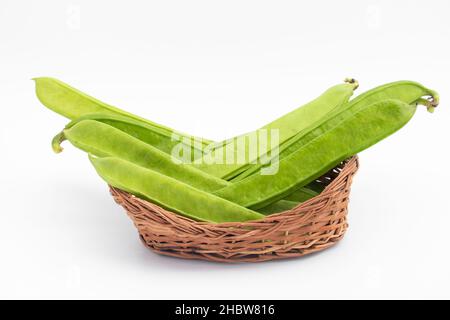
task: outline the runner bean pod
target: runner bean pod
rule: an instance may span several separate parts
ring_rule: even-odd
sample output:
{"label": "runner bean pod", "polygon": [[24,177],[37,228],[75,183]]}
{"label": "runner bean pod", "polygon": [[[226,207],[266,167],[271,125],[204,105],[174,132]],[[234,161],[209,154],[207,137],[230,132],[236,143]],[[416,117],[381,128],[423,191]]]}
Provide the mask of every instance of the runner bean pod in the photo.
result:
{"label": "runner bean pod", "polygon": [[[104,157],[111,156],[123,159],[132,162],[145,168],[151,169],[202,190],[211,192],[222,188],[232,184],[229,182],[210,175],[195,168],[187,164],[177,163],[170,156],[132,136],[103,122],[91,118],[70,123],[66,128],[53,139],[52,144],[54,151],[58,153],[63,150],[60,144],[65,140],[70,141],[75,147],[99,157]],[[290,196],[298,201],[304,201],[318,194],[304,187],[296,191]]]}
{"label": "runner bean pod", "polygon": [[[125,116],[145,124],[160,134],[161,138],[165,141],[171,140],[174,133],[190,139],[196,138],[176,131],[172,129],[145,119],[123,110],[105,103],[70,86],[62,81],[48,77],[34,78],[36,87],[36,94],[41,103],[53,111],[60,114],[69,119],[76,119],[84,115],[94,113],[101,113],[111,115],[118,115]],[[196,139],[207,145],[213,141],[197,138]]]}
{"label": "runner bean pod", "polygon": [[322,175],[342,161],[376,143],[401,128],[409,121],[416,111],[416,104],[407,104],[398,100],[386,100],[369,105],[363,108],[357,113],[349,114],[333,128],[326,131],[285,158],[280,160],[278,173],[272,176],[262,175],[253,175],[222,189],[218,190],[214,194],[246,207],[257,209],[286,196],[298,188],[312,181]]}
{"label": "runner bean pod", "polygon": [[231,183],[207,174],[189,165],[175,162],[171,156],[145,143],[126,133],[107,124],[93,120],[83,120],[69,126],[53,139],[53,149],[57,152],[61,151],[60,143],[66,139],[70,141],[74,146],[94,155],[101,157],[114,156],[129,161],[146,168],[154,170],[160,173],[174,178],[200,189],[207,191],[213,191],[229,185]]}
{"label": "runner bean pod", "polygon": [[[41,78],[35,78],[37,96],[42,103],[50,109],[71,119],[92,118],[106,122],[118,128],[127,132],[167,153],[171,152],[175,146],[188,140],[191,150],[191,157],[187,157],[191,161],[203,156],[203,148],[207,147],[208,151],[224,153],[230,143],[235,143],[237,137],[218,143],[176,132],[173,130],[107,104],[80,91],[57,79],[46,77]],[[358,86],[358,82],[353,79],[346,79],[345,83],[332,87],[321,96],[310,103],[291,112],[266,125],[261,129],[280,129],[280,145],[288,140],[300,130],[309,122],[320,118],[330,110],[348,100]],[[246,163],[229,165],[219,164],[200,164],[199,169],[220,177],[228,179],[241,172],[252,162],[257,161],[256,157],[250,158],[248,150],[248,139],[245,152]],[[173,139],[174,134],[180,137],[179,142]],[[244,138],[255,132],[239,136]],[[135,123],[126,123],[126,118]],[[120,115],[122,119],[117,119]]]}
{"label": "runner bean pod", "polygon": [[[427,88],[416,82],[410,81],[397,81],[380,86],[365,92],[352,100],[341,108],[333,110],[324,117],[318,121],[311,122],[309,127],[299,133],[289,141],[280,147],[280,151],[278,157],[281,160],[297,150],[302,146],[311,141],[324,132],[332,128],[344,118],[347,116],[357,112],[366,106],[374,103],[388,99],[393,99],[401,101],[407,104],[415,103],[425,105],[428,111],[432,112],[439,102],[439,95],[433,90]],[[257,164],[250,167],[244,172],[232,180],[234,183],[259,172],[263,166],[262,164]],[[428,99],[423,98],[428,96]]]}
{"label": "runner bean pod", "polygon": [[[171,155],[173,151],[179,144],[183,145],[182,150],[190,153],[190,157],[192,160],[196,157],[201,157],[202,153],[202,146],[194,142],[196,141],[190,141],[189,144],[185,144],[181,141],[166,138],[165,135],[155,130],[150,126],[146,124],[124,116],[116,115],[111,115],[100,113],[94,113],[90,114],[86,114],[72,121],[66,125],[65,129],[69,129],[81,121],[89,120],[93,120],[104,123],[122,131],[163,152],[169,155]],[[59,144],[54,144],[55,152],[59,148]],[[182,160],[184,157],[178,157]]]}
{"label": "runner bean pod", "polygon": [[264,215],[238,205],[234,203],[195,188],[189,185],[167,176],[161,174],[157,172],[137,165],[122,159],[112,157],[98,158],[90,155],[90,159],[98,174],[110,185],[116,187],[140,197],[151,201],[167,209],[196,220],[218,223],[223,222],[235,222],[262,219]]}
{"label": "runner bean pod", "polygon": [[[301,107],[300,107],[270,123],[261,128],[270,132],[270,130],[278,130],[279,141],[275,144],[277,149],[301,131],[308,127],[311,122],[319,121],[328,113],[333,110],[338,109],[348,101],[358,86],[358,82],[353,79],[346,79],[345,83],[333,86],[327,90],[317,98]],[[199,169],[215,176],[228,180],[233,178],[248,168],[250,163],[255,163],[259,159],[271,153],[270,147],[262,152],[253,153],[249,152],[249,141],[251,136],[258,132],[259,130],[231,139],[223,145],[213,149],[211,153],[215,153],[220,152],[224,155],[222,160],[225,160],[228,146],[231,144],[235,153],[239,152],[243,152],[242,150],[237,150],[237,138],[244,139],[244,149],[245,163],[238,163],[235,161],[231,164],[225,163],[212,165],[207,162],[199,165]],[[263,141],[270,146],[271,142]]]}

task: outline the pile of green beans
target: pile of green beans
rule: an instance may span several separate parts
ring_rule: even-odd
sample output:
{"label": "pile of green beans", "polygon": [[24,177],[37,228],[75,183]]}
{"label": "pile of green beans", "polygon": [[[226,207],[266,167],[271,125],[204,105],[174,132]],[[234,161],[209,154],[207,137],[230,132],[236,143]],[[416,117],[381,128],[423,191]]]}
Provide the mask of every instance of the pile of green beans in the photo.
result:
{"label": "pile of green beans", "polygon": [[[35,78],[37,98],[49,109],[71,120],[52,140],[53,150],[58,153],[62,151],[61,143],[66,140],[86,153],[99,176],[110,185],[131,193],[138,197],[151,201],[169,210],[196,220],[214,223],[247,221],[261,219],[266,215],[291,209],[321,192],[323,187],[315,182],[322,175],[349,157],[375,144],[403,127],[414,115],[418,106],[423,105],[432,113],[439,102],[438,94],[416,82],[408,81],[399,81],[386,84],[367,91],[352,99],[353,92],[358,88],[358,82],[353,79],[346,79],[343,83],[331,87],[316,99],[271,122],[260,129],[220,142],[216,142],[182,133],[107,104],[53,78]],[[238,163],[217,163],[201,160],[208,159],[223,160],[230,148],[237,152],[237,141],[248,141],[251,137],[275,129],[278,133],[278,144],[263,148],[257,154],[250,152],[248,144],[244,144],[242,161]],[[260,173],[270,164],[276,164],[277,171],[269,175]],[[178,149],[188,154],[184,158],[173,158]]]}

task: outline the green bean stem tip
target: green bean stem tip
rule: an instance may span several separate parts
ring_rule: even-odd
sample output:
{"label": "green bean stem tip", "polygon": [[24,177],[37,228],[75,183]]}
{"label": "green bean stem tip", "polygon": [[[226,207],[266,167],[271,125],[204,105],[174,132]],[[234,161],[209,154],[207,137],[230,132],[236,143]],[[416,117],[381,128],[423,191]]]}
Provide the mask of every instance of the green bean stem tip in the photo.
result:
{"label": "green bean stem tip", "polygon": [[61,148],[61,143],[66,140],[66,138],[64,132],[65,131],[62,131],[56,135],[52,140],[52,148],[55,153],[61,153],[63,150],[62,146]]}
{"label": "green bean stem tip", "polygon": [[416,105],[422,105],[426,107],[428,112],[433,113],[436,107],[438,106],[439,102],[439,97],[437,94],[433,94],[431,97],[427,98],[421,98],[416,101]]}
{"label": "green bean stem tip", "polygon": [[356,79],[348,77],[344,79],[345,84],[346,83],[353,84],[354,88],[352,89],[355,90],[359,87],[359,83]]}

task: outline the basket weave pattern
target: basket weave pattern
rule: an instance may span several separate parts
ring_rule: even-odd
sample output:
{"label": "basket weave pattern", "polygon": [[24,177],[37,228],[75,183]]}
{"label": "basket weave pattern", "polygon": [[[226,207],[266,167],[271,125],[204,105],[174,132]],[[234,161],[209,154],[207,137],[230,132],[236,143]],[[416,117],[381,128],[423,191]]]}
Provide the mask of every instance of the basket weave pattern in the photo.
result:
{"label": "basket weave pattern", "polygon": [[356,155],[321,177],[318,181],[327,186],[322,193],[290,210],[281,213],[273,214],[256,221],[224,223],[217,224],[195,221],[166,210],[157,205],[141,199],[115,188],[111,188],[111,193],[117,203],[123,207],[138,229],[141,239],[147,247],[160,254],[191,259],[198,259],[222,262],[255,262],[287,258],[298,257],[325,249],[333,245],[343,238],[344,234],[348,227],[347,220],[347,209],[352,179],[358,168],[358,159]]}

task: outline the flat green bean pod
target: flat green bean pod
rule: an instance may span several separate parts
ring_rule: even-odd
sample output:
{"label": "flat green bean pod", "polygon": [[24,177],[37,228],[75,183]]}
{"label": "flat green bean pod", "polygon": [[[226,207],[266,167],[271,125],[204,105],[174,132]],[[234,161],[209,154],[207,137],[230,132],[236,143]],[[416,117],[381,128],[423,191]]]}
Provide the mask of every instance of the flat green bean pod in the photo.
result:
{"label": "flat green bean pod", "polygon": [[[280,160],[286,157],[317,137],[334,126],[350,114],[356,113],[360,110],[368,105],[381,101],[389,99],[399,100],[407,104],[415,103],[425,105],[429,112],[433,112],[439,101],[439,96],[436,91],[427,88],[417,82],[409,81],[397,81],[380,86],[368,91],[358,96],[341,108],[332,111],[318,121],[311,122],[309,127],[298,133],[296,136],[280,147],[280,151],[278,157]],[[231,180],[235,182],[242,180],[249,176],[256,174],[260,171],[263,166],[262,164],[257,164],[245,169],[247,170]],[[424,98],[429,96],[429,100]]]}
{"label": "flat green bean pod", "polygon": [[51,110],[68,118],[73,120],[87,114],[96,113],[125,116],[145,124],[160,134],[161,139],[165,141],[170,141],[174,133],[180,136],[190,139],[196,139],[207,145],[213,142],[203,139],[197,138],[175,131],[172,129],[140,117],[105,103],[74,88],[59,80],[47,77],[34,78],[36,87],[36,94],[41,103]]}
{"label": "flat green bean pod", "polygon": [[280,200],[272,204],[266,206],[257,210],[257,212],[261,213],[265,215],[269,215],[271,214],[278,213],[293,209],[295,207],[300,204],[300,202],[288,200]]}
{"label": "flat green bean pod", "polygon": [[[80,91],[57,79],[46,77],[35,78],[37,96],[42,103],[50,109],[71,119],[76,119],[94,114],[99,118],[99,114],[114,116],[120,116],[132,119],[136,122],[144,125],[138,128],[139,133],[143,138],[147,138],[146,142],[169,154],[176,143],[172,138],[174,133],[180,137],[181,142],[188,141],[195,152],[191,152],[192,156],[190,160],[198,159],[203,154],[196,149],[202,149],[207,146],[209,151],[218,149],[223,151],[230,142],[234,142],[238,137],[234,138],[218,143],[214,143],[209,140],[197,138],[184,134],[176,132],[171,129],[147,120],[107,104]],[[308,106],[304,108],[299,108],[272,122],[262,128],[265,129],[282,128],[281,139],[283,141],[287,139],[310,117],[314,118],[314,115],[326,111],[326,108],[318,109],[309,113],[305,112]],[[346,84],[336,86],[324,93],[322,99],[327,97],[331,98],[335,95],[344,95],[347,100],[358,84],[354,79],[346,79]],[[207,171],[212,170],[214,175],[221,176],[219,172],[213,172],[219,170],[232,170],[233,166],[216,164],[206,166]],[[238,164],[236,168],[237,172],[245,169],[245,165]],[[116,125],[123,125],[123,122],[115,122]],[[312,109],[316,102],[314,100],[311,104]],[[248,158],[248,162],[256,160]]]}
{"label": "flat green bean pod", "polygon": [[324,132],[311,141],[280,161],[278,174],[272,176],[262,175],[253,175],[222,189],[218,190],[214,194],[246,207],[257,209],[282,198],[327,172],[342,161],[376,143],[404,126],[412,117],[416,110],[416,104],[410,105],[398,100],[385,100],[362,108],[359,112],[348,115],[333,128]]}
{"label": "flat green bean pod", "polygon": [[133,194],[141,198],[149,200],[167,209],[193,219],[215,223],[228,222],[236,222],[261,219],[264,215],[238,205],[234,203],[200,190],[152,170],[147,169],[122,159],[113,157],[99,158],[90,156],[90,159],[97,172],[108,184]]}
{"label": "flat green bean pod", "polygon": [[183,182],[205,191],[213,191],[230,185],[230,183],[221,179],[209,175],[189,165],[178,163],[170,156],[163,152],[122,131],[102,122],[91,120],[82,120],[71,125],[55,137],[52,142],[53,148],[57,153],[61,151],[60,143],[67,138],[74,146],[94,155],[101,157],[114,156],[134,163],[147,168],[177,179]]}
{"label": "flat green bean pod", "polygon": [[[75,147],[99,157],[114,156],[155,171],[173,178],[197,188],[201,190],[211,192],[222,188],[231,185],[231,183],[210,175],[195,168],[189,165],[176,162],[170,156],[134,137],[124,132],[101,121],[93,120],[90,116],[88,119],[71,122],[62,132],[55,136],[52,142],[53,149],[57,153],[62,151],[61,143],[65,140],[70,141]],[[291,197],[300,201],[304,201],[316,195],[316,193],[306,188],[301,188],[295,191]],[[106,118],[101,117],[102,120]]]}
{"label": "flat green bean pod", "polygon": [[[86,114],[72,121],[66,125],[65,129],[69,129],[81,121],[90,120],[94,120],[111,126],[124,132],[169,155],[181,144],[181,151],[185,151],[190,154],[186,156],[193,160],[197,157],[201,157],[203,152],[202,149],[202,145],[197,145],[196,141],[190,141],[189,144],[184,144],[183,141],[179,141],[174,139],[166,139],[165,135],[155,130],[150,126],[146,124],[128,117],[117,115],[112,115],[100,113],[93,113],[89,114]],[[179,156],[179,159],[183,159],[184,157]],[[59,145],[55,145],[57,149]]]}
{"label": "flat green bean pod", "polygon": [[[82,92],[56,79],[50,78],[35,78],[36,92],[38,97],[42,103],[52,110],[72,119],[76,118],[65,127],[68,129],[81,121],[89,119],[99,121],[112,126],[123,131],[148,144],[168,154],[174,151],[174,148],[181,145],[182,151],[190,150],[191,160],[202,156],[202,146],[211,142],[208,140],[202,140],[198,146],[199,138],[194,138],[190,136],[179,136],[184,140],[180,141],[172,139],[172,130],[144,119],[109,105]],[[348,90],[349,87],[356,87],[357,83],[352,80],[347,80],[347,85],[338,86],[337,91],[342,90]],[[59,135],[54,139],[53,144],[54,150],[58,152],[63,135]],[[303,198],[308,198],[309,190],[305,188],[306,193],[302,194],[302,190],[297,191]],[[272,122],[272,126],[276,123],[286,120],[286,116]],[[186,145],[182,142],[190,139],[190,144]],[[295,110],[291,114],[296,114],[299,112]]]}
{"label": "flat green bean pod", "polygon": [[[334,86],[330,88],[317,98],[310,102],[275,120],[256,131],[239,136],[231,139],[224,144],[220,146],[212,148],[208,154],[212,158],[217,153],[223,154],[223,164],[216,164],[212,165],[207,162],[199,165],[199,169],[218,177],[229,180],[243,172],[253,163],[257,162],[271,152],[273,148],[271,142],[263,140],[267,145],[263,147],[257,146],[264,151],[250,152],[249,147],[252,138],[260,132],[270,132],[275,129],[278,133],[278,141],[273,145],[278,148],[294,136],[306,128],[311,122],[318,121],[328,113],[335,109],[339,109],[344,104],[348,102],[354,91],[358,86],[358,82],[353,79],[346,79],[345,83]],[[238,139],[244,140],[244,156],[246,160],[244,163],[239,163],[235,157],[235,162],[230,164],[226,163],[228,149],[230,145],[236,154],[243,151],[237,149],[238,143]]]}

